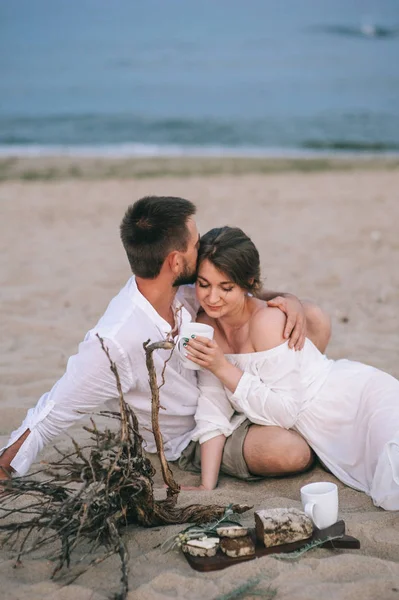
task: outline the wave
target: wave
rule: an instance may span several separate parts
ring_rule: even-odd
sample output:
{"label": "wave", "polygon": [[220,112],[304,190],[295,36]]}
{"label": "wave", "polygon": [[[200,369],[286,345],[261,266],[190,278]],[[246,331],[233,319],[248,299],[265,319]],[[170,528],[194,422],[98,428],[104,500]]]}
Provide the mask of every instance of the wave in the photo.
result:
{"label": "wave", "polygon": [[399,27],[387,27],[375,25],[372,23],[366,22],[359,26],[350,26],[335,24],[337,25],[322,25],[314,26],[309,28],[310,31],[319,32],[340,36],[349,37],[376,38],[392,38],[399,37]]}
{"label": "wave", "polygon": [[375,153],[384,152],[399,152],[399,144],[379,141],[374,141],[366,142],[368,141],[345,140],[327,140],[323,141],[315,140],[307,140],[302,143],[302,147],[310,149],[319,150],[347,151],[360,152],[371,152]]}
{"label": "wave", "polygon": [[182,158],[186,157],[203,158],[288,158],[286,159],[329,157],[362,157],[388,156],[395,157],[399,156],[399,146],[390,146],[381,144],[371,145],[356,143],[338,142],[321,143],[309,140],[300,147],[252,147],[244,146],[236,147],[214,146],[194,146],[160,145],[138,143],[118,144],[111,144],[91,146],[78,145],[74,146],[50,145],[0,145],[0,158],[68,157],[120,159],[129,158]]}
{"label": "wave", "polygon": [[[231,156],[242,155],[255,156],[264,154],[262,149],[253,147],[231,148],[220,146],[193,146],[134,143],[119,143],[114,144],[84,145],[58,145],[48,144],[44,145],[26,144],[0,145],[0,156],[6,157],[66,156],[115,158],[134,157],[159,157],[168,156],[172,157],[193,156],[218,156],[222,155]],[[270,152],[266,148],[264,152]]]}
{"label": "wave", "polygon": [[312,152],[327,152],[378,153],[399,151],[399,115],[384,113],[357,112],[337,114],[327,112],[309,117],[277,117],[224,119],[218,118],[163,118],[145,117],[133,114],[65,114],[42,116],[22,116],[0,117],[0,155],[6,156],[72,155],[77,156],[260,156],[282,156]]}
{"label": "wave", "polygon": [[234,146],[241,144],[243,140],[249,145],[258,145],[262,141],[257,122],[249,119],[233,120],[214,118],[194,118],[150,117],[133,114],[61,114],[44,116],[0,117],[0,144],[5,145],[46,144],[71,145],[123,144],[142,139],[145,144],[210,145]]}

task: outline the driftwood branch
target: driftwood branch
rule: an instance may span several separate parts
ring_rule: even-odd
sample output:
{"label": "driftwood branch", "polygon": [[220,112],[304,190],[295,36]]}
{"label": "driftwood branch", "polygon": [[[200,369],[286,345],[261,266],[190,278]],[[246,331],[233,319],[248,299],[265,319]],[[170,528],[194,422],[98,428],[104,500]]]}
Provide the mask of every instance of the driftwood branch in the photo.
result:
{"label": "driftwood branch", "polygon": [[167,486],[167,497],[176,501],[180,490],[179,484],[174,480],[172,472],[165,457],[163,441],[159,426],[160,395],[159,390],[154,363],[153,354],[154,350],[162,349],[174,351],[174,343],[169,341],[158,342],[151,344],[149,339],[143,345],[146,356],[146,364],[149,376],[149,380],[152,402],[152,409],[151,413],[152,419],[152,430],[155,440],[157,451],[160,461],[163,479]]}
{"label": "driftwood branch", "polygon": [[[65,577],[64,567],[73,566],[72,557],[77,556],[78,574],[69,573],[69,583],[76,579],[85,568],[98,564],[113,554],[118,554],[121,562],[121,575],[120,590],[113,598],[125,600],[128,589],[128,552],[122,537],[125,526],[134,523],[144,526],[154,526],[184,523],[206,523],[222,517],[227,507],[212,505],[208,506],[196,504],[178,508],[177,502],[180,486],[176,482],[165,458],[158,418],[160,404],[159,391],[152,353],[158,349],[173,349],[173,342],[144,343],[150,384],[152,407],[152,427],[162,468],[162,475],[168,487],[166,500],[154,500],[153,487],[154,467],[143,451],[143,440],[140,434],[138,420],[132,408],[126,404],[117,368],[103,340],[98,336],[115,378],[119,402],[119,412],[104,411],[99,413],[119,423],[117,431],[106,428],[101,431],[91,419],[91,426],[83,427],[90,435],[90,441],[82,446],[72,439],[73,449],[66,452],[57,449],[58,459],[39,469],[29,477],[17,478],[7,484],[7,495],[0,496],[0,522],[1,542],[14,549],[17,561],[30,552],[43,548],[58,539],[61,547],[55,558],[53,577]],[[252,507],[245,505],[234,505],[229,508],[239,514]]]}

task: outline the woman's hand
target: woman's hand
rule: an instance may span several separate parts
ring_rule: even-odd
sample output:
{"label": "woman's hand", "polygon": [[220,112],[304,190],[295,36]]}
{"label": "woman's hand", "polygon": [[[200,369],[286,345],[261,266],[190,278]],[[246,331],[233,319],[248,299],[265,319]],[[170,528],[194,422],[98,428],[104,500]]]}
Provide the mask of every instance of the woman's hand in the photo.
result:
{"label": "woman's hand", "polygon": [[207,369],[217,376],[219,372],[223,371],[229,364],[222,351],[214,339],[213,340],[200,336],[195,336],[195,338],[191,338],[187,343],[183,344],[187,358],[188,358],[203,368]]}
{"label": "woman's hand", "polygon": [[214,488],[207,488],[203,485],[202,484],[198,486],[187,486],[181,485],[180,490],[183,491],[210,491]]}
{"label": "woman's hand", "polygon": [[[197,486],[181,485],[180,486],[180,491],[211,491],[215,488],[209,487],[204,486],[206,485],[201,484]],[[164,490],[170,487],[165,484],[163,486]]]}
{"label": "woman's hand", "polygon": [[212,372],[233,394],[242,376],[242,371],[228,361],[215,340],[211,340],[197,335],[195,338],[191,338],[184,346],[187,358],[188,358],[203,368]]}
{"label": "woman's hand", "polygon": [[284,331],[284,338],[289,340],[289,347],[300,351],[304,346],[306,335],[306,319],[305,310],[299,299],[293,295],[287,294],[284,296],[278,296],[266,303],[270,306],[278,308],[287,315],[286,325]]}

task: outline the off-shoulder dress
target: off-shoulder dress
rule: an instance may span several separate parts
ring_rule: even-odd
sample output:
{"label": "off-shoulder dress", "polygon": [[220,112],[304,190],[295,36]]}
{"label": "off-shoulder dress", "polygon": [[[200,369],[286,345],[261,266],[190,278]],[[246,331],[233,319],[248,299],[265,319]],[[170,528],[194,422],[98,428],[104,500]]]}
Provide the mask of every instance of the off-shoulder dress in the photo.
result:
{"label": "off-shoulder dress", "polygon": [[388,374],[365,364],[344,359],[333,361],[321,353],[308,338],[302,351],[291,350],[287,342],[266,351],[243,354],[229,354],[225,357],[244,372],[233,395],[210,371],[199,371],[200,396],[195,418],[196,422],[193,439],[202,443],[221,433],[228,436],[247,418],[253,423],[295,430],[301,434],[332,473],[344,483],[371,496],[375,504],[389,510],[399,510],[399,381]]}

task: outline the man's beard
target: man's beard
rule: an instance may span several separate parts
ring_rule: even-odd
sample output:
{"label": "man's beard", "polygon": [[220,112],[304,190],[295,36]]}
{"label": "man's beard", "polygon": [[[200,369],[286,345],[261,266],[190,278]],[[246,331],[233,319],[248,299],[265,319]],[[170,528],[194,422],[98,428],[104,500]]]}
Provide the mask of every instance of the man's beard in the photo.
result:
{"label": "man's beard", "polygon": [[173,287],[178,287],[182,285],[192,284],[196,282],[197,274],[196,268],[191,269],[185,261],[184,266],[182,271],[173,283]]}

